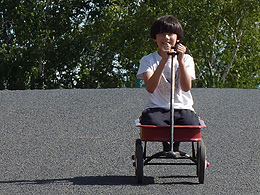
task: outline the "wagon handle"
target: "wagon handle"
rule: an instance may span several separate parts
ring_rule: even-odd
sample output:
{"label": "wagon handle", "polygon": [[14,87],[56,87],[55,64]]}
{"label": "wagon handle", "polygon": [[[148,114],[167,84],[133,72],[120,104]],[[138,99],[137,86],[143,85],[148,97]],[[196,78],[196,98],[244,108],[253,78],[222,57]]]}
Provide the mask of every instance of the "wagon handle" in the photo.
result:
{"label": "wagon handle", "polygon": [[170,123],[171,133],[171,137],[170,142],[171,152],[173,152],[173,148],[174,132],[174,97],[175,81],[175,68],[173,64],[173,59],[176,54],[177,56],[177,53],[175,52],[171,53],[168,54],[171,55],[172,59],[171,60],[171,86],[170,103]]}

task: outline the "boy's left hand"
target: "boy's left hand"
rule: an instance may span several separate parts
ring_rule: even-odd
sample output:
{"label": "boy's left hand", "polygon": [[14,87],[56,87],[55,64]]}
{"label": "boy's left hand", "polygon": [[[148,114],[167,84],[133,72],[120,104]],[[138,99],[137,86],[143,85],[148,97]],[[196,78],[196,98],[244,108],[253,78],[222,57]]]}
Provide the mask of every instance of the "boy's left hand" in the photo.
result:
{"label": "boy's left hand", "polygon": [[178,54],[177,57],[177,59],[179,62],[183,60],[184,59],[184,55],[186,52],[186,48],[183,44],[179,43],[176,45],[176,50]]}

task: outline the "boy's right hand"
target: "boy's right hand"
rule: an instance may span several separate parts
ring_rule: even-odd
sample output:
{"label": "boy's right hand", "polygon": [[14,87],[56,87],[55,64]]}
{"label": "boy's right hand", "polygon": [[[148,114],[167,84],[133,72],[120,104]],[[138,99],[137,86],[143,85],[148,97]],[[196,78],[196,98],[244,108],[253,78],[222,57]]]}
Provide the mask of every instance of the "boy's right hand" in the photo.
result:
{"label": "boy's right hand", "polygon": [[162,48],[161,55],[162,59],[160,60],[163,62],[166,64],[166,63],[170,57],[169,53],[171,50],[171,46],[170,45],[166,45]]}

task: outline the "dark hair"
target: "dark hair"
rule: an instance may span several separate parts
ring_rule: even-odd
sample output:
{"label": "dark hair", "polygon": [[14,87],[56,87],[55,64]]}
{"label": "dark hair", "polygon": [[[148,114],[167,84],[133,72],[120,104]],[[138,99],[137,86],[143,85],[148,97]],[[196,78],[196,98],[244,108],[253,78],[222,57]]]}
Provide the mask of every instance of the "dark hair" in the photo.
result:
{"label": "dark hair", "polygon": [[166,16],[159,17],[153,24],[151,28],[150,35],[152,39],[156,39],[156,35],[160,33],[172,33],[177,34],[177,39],[181,41],[183,37],[183,30],[181,25],[179,21],[174,17],[170,15],[166,15]]}

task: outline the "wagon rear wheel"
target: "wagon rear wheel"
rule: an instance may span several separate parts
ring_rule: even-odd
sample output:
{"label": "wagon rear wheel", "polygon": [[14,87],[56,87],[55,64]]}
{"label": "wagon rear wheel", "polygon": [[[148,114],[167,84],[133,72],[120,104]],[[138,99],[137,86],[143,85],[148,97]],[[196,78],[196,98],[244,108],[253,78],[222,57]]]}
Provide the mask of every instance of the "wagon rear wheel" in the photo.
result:
{"label": "wagon rear wheel", "polygon": [[136,141],[135,158],[136,165],[135,169],[135,173],[137,178],[138,183],[142,183],[143,181],[143,149],[142,144],[140,139],[137,139]]}
{"label": "wagon rear wheel", "polygon": [[206,167],[206,149],[205,145],[203,141],[199,141],[201,142],[198,142],[197,149],[197,175],[199,179],[199,183],[202,184],[204,183],[204,179]]}

